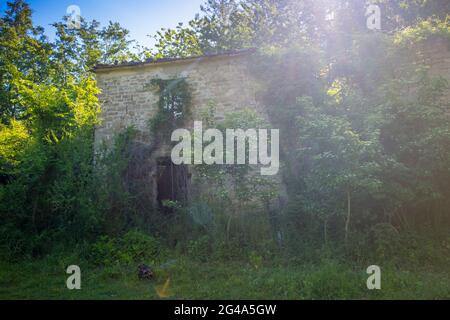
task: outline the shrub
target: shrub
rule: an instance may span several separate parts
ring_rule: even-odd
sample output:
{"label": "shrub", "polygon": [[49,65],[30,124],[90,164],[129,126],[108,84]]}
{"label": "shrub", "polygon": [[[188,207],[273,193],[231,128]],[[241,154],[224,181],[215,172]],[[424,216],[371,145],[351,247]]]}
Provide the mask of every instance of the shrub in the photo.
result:
{"label": "shrub", "polygon": [[203,235],[205,236],[202,236],[197,239],[189,241],[187,248],[188,254],[190,256],[197,260],[204,262],[206,262],[209,258],[211,251],[211,240],[209,236],[207,235]]}
{"label": "shrub", "polygon": [[381,259],[393,257],[398,252],[399,248],[399,234],[397,230],[390,224],[385,223],[381,223],[376,225],[372,228],[372,232],[373,242],[375,249],[376,257]]}
{"label": "shrub", "polygon": [[354,299],[363,293],[365,283],[364,278],[364,273],[359,274],[354,272],[347,267],[334,261],[324,261],[318,266],[317,270],[307,274],[302,284],[302,291],[309,299]]}
{"label": "shrub", "polygon": [[159,242],[154,238],[139,231],[132,230],[128,232],[121,238],[111,238],[107,236],[101,237],[92,247],[91,253],[89,258],[94,264],[107,266],[113,264],[127,264],[146,261],[153,264],[159,257],[161,250]]}
{"label": "shrub", "polygon": [[252,267],[253,267],[256,269],[260,268],[263,262],[263,257],[260,255],[255,251],[251,251],[249,255],[249,261]]}

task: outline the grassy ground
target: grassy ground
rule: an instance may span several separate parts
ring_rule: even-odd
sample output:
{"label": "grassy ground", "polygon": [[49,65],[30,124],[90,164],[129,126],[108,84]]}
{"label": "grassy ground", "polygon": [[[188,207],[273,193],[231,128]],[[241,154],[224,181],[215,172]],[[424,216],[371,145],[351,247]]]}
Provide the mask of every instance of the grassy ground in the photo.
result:
{"label": "grassy ground", "polygon": [[0,262],[0,299],[450,299],[450,270],[429,270],[425,268],[413,270],[405,270],[382,266],[382,290],[369,291],[366,287],[367,274],[364,267],[351,267],[343,263],[327,260],[315,265],[303,264],[277,264],[255,267],[248,263],[231,262],[221,263],[199,263],[187,258],[180,258],[173,260],[156,270],[156,279],[152,281],[141,281],[137,279],[135,266],[121,266],[102,268],[94,267],[81,263],[82,279],[82,289],[71,291],[67,289],[65,283],[68,276],[65,271],[69,259],[49,258],[40,261],[15,263]]}

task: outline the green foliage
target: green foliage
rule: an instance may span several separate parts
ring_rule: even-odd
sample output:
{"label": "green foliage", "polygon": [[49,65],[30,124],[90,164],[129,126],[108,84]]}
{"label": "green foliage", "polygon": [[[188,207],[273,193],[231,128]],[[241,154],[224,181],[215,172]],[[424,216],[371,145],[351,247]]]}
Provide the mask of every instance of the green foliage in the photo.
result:
{"label": "green foliage", "polygon": [[387,30],[396,30],[416,24],[421,21],[433,17],[443,20],[447,17],[450,9],[450,5],[448,1],[442,0],[436,0],[432,1],[424,0],[403,0],[399,1],[395,0],[378,0],[374,2],[380,5],[385,17],[386,22],[384,23]]}
{"label": "green foliage", "polygon": [[249,257],[250,264],[256,269],[260,268],[261,266],[263,261],[263,257],[260,255],[255,251],[251,251]]}
{"label": "green foliage", "polygon": [[[195,32],[191,28],[183,26],[183,23],[179,23],[175,29],[168,28],[168,29],[163,28],[153,37],[156,41],[155,47],[155,51],[148,50],[144,53],[154,59],[169,58],[179,58],[197,56],[204,54],[199,44],[199,40]],[[191,21],[190,25],[192,25]]]}
{"label": "green foliage", "polygon": [[[287,237],[290,243],[303,240],[308,232],[316,240],[320,235],[326,243],[330,237],[337,243],[345,242],[348,246],[353,232],[365,232],[376,223],[383,222],[393,224],[401,229],[419,228],[420,223],[437,226],[432,221],[439,218],[442,231],[448,228],[448,212],[443,214],[444,189],[439,177],[448,176],[444,163],[448,162],[448,121],[443,94],[448,88],[448,79],[428,77],[424,68],[414,64],[413,56],[408,56],[395,40],[370,34],[354,37],[353,44],[345,47],[351,60],[342,60],[338,51],[335,56],[313,56],[303,55],[303,60],[295,64],[302,72],[291,72],[293,61],[302,56],[302,52],[295,47],[291,49],[262,51],[257,65],[253,68],[257,75],[272,79],[265,89],[265,101],[272,124],[277,127],[284,128],[281,139],[282,156],[285,162],[284,175],[290,195],[290,201],[285,214]],[[438,36],[448,23],[440,22],[440,26],[428,31]],[[327,61],[334,61],[331,69],[322,64]],[[412,203],[420,203],[421,209],[414,208]],[[428,220],[423,215],[422,210],[427,210]],[[417,89],[411,95],[411,85]],[[394,78],[392,69],[396,70]],[[435,208],[434,214],[430,209]]]}
{"label": "green foliage", "polygon": [[[10,130],[15,130],[4,137],[8,143],[19,143],[24,147],[15,153],[6,154],[3,161],[7,161],[2,167],[8,169],[1,173],[8,177],[10,183],[0,186],[2,202],[0,213],[4,222],[2,236],[5,246],[13,245],[12,254],[17,250],[38,253],[45,249],[41,245],[48,247],[49,239],[56,236],[61,236],[66,232],[71,235],[65,239],[80,239],[80,235],[96,226],[96,218],[89,206],[88,194],[92,179],[92,136],[98,110],[96,94],[98,92],[93,81],[86,79],[82,87],[74,83],[64,88],[57,89],[53,86],[33,84],[25,80],[20,81],[17,86],[19,104],[30,106],[26,110],[26,120],[11,120]],[[20,227],[20,233],[11,232],[24,239],[9,238],[10,228],[16,228],[23,225],[27,227]],[[12,147],[5,146],[5,151]],[[23,141],[18,141],[19,136]]]}
{"label": "green foliage", "polygon": [[8,8],[0,21],[1,46],[0,53],[0,103],[1,107],[0,170],[0,216],[3,222],[0,231],[3,249],[10,256],[25,254],[41,255],[51,250],[56,242],[70,243],[91,240],[100,232],[104,232],[107,203],[96,200],[107,200],[100,185],[108,181],[103,174],[106,170],[94,170],[94,150],[93,145],[94,127],[98,122],[100,108],[97,97],[99,90],[92,76],[92,69],[97,63],[128,59],[127,52],[130,43],[126,40],[128,32],[115,23],[101,30],[97,22],[88,23],[84,21],[80,29],[71,29],[63,22],[54,24],[57,30],[55,42],[50,42],[43,34],[43,29],[32,25],[30,7],[23,1],[8,2]]}
{"label": "green foliage", "polygon": [[186,120],[190,118],[191,104],[191,92],[186,79],[182,78],[178,79],[171,79],[167,80],[159,79],[154,79],[151,81],[151,85],[157,87],[159,91],[158,109],[155,115],[149,121],[150,130],[154,135],[154,143],[158,143],[160,141],[165,141],[165,143],[170,143],[167,139],[175,129],[182,127]]}
{"label": "green foliage", "polygon": [[195,240],[190,240],[188,243],[187,247],[187,251],[188,255],[194,259],[198,259],[200,261],[204,262],[210,260],[212,239],[207,235],[205,235]]}
{"label": "green foliage", "polygon": [[[246,0],[242,1],[230,0],[207,0],[200,8],[201,12],[185,26],[181,23],[174,29],[161,29],[154,37],[156,41],[156,50],[145,49],[145,54],[154,58],[169,57],[180,57],[193,56],[206,53],[214,53],[244,48],[255,47],[259,48],[274,47],[283,48],[295,43],[301,46],[307,46],[311,44],[322,46],[325,42],[329,52],[341,52],[344,57],[346,49],[359,34],[368,34],[369,30],[366,27],[366,3],[362,1],[350,1],[345,3],[340,0],[288,1]],[[382,29],[386,32],[394,32],[414,25],[432,17],[445,21],[450,9],[450,5],[447,0],[436,0],[432,1],[420,0],[414,1],[379,0],[371,2],[380,6],[383,16]],[[326,14],[334,13],[334,21],[329,21]]]}
{"label": "green foliage", "polygon": [[95,169],[93,174],[95,190],[92,194],[93,200],[97,204],[96,209],[102,218],[102,231],[107,234],[115,236],[122,233],[127,228],[134,227],[138,227],[136,208],[133,198],[128,189],[125,178],[130,161],[132,142],[135,136],[136,132],[131,126],[124,131],[115,136],[113,147],[104,145],[99,151],[96,157],[96,162]]}
{"label": "green foliage", "polygon": [[17,121],[13,120],[10,125],[6,125],[0,124],[0,175],[2,176],[7,175],[13,173],[12,171],[18,166],[23,158],[23,152],[29,142],[29,134],[26,128],[22,122]]}
{"label": "green foliage", "polygon": [[424,20],[413,26],[410,26],[395,34],[394,43],[405,46],[409,45],[410,46],[418,43],[427,39],[431,36],[447,38],[450,43],[450,26],[449,22],[450,16],[447,16],[445,20],[435,19],[430,19]]}
{"label": "green foliage", "polygon": [[161,246],[157,240],[150,236],[139,231],[131,230],[122,236],[124,237],[111,238],[107,236],[103,236],[96,242],[92,246],[89,256],[89,260],[96,265],[105,266],[136,263],[142,263],[144,262],[154,264],[157,260],[161,251]]}
{"label": "green foliage", "polygon": [[[224,254],[241,255],[240,249],[255,248],[264,240],[271,239],[272,233],[270,229],[269,214],[268,206],[278,196],[277,181],[269,177],[262,177],[258,171],[258,166],[248,164],[249,152],[249,142],[247,137],[246,142],[246,164],[240,165],[221,165],[217,164],[209,165],[195,165],[195,177],[193,183],[195,192],[193,196],[193,206],[189,207],[193,218],[202,221],[205,232],[214,237],[214,243],[220,247],[222,242],[232,250],[225,249],[222,253],[223,247],[217,250],[218,255]],[[215,120],[214,105],[202,111],[203,123],[212,128],[216,128],[222,132],[223,137],[226,137],[226,129],[266,129],[271,127],[255,110],[247,109],[227,113],[222,121]],[[205,184],[209,188],[204,188]]]}
{"label": "green foliage", "polygon": [[[215,190],[223,190],[221,197],[230,199],[232,193],[238,197],[241,195],[240,203],[257,199],[270,198],[274,196],[274,187],[272,179],[259,176],[254,174],[256,169],[251,165],[245,164],[243,165],[197,165],[196,170],[201,178],[206,180],[216,186]],[[214,120],[214,107],[203,111],[203,121],[213,128],[219,129],[225,138],[226,134],[226,129],[240,129],[244,130],[251,129],[265,129],[270,128],[269,124],[254,110],[248,108],[238,111],[227,113],[222,121],[218,122]],[[231,179],[234,190],[224,190],[226,179]],[[246,138],[246,163],[248,163],[249,151],[249,142]]]}
{"label": "green foliage", "polygon": [[339,299],[354,299],[365,289],[364,276],[363,272],[358,273],[354,272],[350,269],[343,266],[335,261],[329,261],[325,260],[321,264],[319,269],[310,273],[302,282],[301,290],[305,295],[311,299],[327,299],[331,300],[339,297]]}

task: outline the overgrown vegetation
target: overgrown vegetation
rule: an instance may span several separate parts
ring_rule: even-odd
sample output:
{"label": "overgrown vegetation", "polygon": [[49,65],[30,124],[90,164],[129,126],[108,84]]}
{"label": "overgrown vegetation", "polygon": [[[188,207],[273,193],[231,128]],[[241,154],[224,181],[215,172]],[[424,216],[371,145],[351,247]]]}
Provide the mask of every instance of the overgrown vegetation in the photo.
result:
{"label": "overgrown vegetation", "polygon": [[[450,298],[450,187],[450,119],[448,109],[448,79],[430,76],[414,46],[434,37],[449,40],[449,1],[378,1],[386,15],[385,33],[365,30],[364,7],[360,1],[289,1],[207,1],[190,26],[159,31],[155,48],[131,54],[127,31],[114,23],[102,29],[97,22],[83,22],[80,29],[69,29],[64,22],[56,23],[57,39],[51,43],[40,28],[32,25],[30,8],[24,1],[15,0],[0,20],[0,298],[285,298],[292,299],[363,298],[420,298],[441,299]],[[216,128],[280,128],[282,170],[279,182],[252,174],[252,166],[196,166],[191,203],[166,202],[171,214],[147,206],[145,190],[138,194],[139,186],[130,184],[130,169],[136,155],[135,132],[132,127],[117,136],[113,145],[93,149],[94,126],[99,123],[98,90],[91,70],[96,64],[138,59],[188,56],[256,46],[259,50],[250,69],[257,78],[265,80],[259,93],[269,119],[263,119],[250,109],[228,114],[218,122],[213,106],[202,113],[203,123]],[[149,121],[152,133],[168,142],[167,133],[184,124],[191,115],[191,93],[186,79],[156,80],[151,84],[161,91],[158,115]],[[69,292],[63,285],[67,265],[76,263],[87,271],[82,292]],[[370,292],[365,287],[367,265],[379,264],[383,271],[383,290]],[[156,279],[153,283],[137,282],[136,265],[144,262],[155,267]],[[281,179],[286,188],[286,202],[279,195]],[[335,12],[335,20],[327,21],[325,8]]]}
{"label": "overgrown vegetation", "polygon": [[181,78],[179,79],[171,79],[167,80],[159,79],[153,79],[151,84],[158,88],[159,93],[158,110],[155,116],[150,121],[150,128],[151,132],[157,135],[158,140],[168,140],[167,137],[170,137],[172,131],[177,128],[181,128],[186,121],[190,117],[191,105],[191,92],[186,79]]}

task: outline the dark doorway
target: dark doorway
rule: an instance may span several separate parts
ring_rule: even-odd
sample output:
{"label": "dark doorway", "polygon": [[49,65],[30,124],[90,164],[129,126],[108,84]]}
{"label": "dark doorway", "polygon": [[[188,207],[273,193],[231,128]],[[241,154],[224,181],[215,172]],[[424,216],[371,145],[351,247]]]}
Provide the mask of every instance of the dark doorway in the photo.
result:
{"label": "dark doorway", "polygon": [[174,165],[169,157],[165,157],[158,159],[157,191],[157,200],[159,208],[167,212],[173,212],[172,208],[168,208],[164,204],[165,201],[175,201],[182,205],[187,202],[188,169],[186,165]]}

